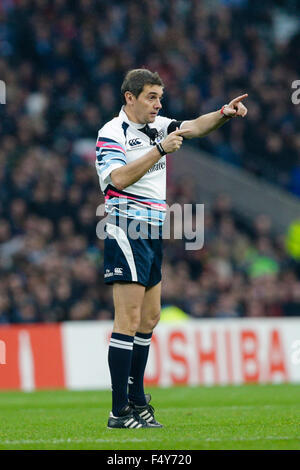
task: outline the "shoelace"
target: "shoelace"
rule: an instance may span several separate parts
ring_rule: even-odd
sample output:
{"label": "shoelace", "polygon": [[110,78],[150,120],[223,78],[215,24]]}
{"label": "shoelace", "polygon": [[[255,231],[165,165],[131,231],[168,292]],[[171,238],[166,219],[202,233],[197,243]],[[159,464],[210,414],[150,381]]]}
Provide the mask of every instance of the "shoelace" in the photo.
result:
{"label": "shoelace", "polygon": [[155,411],[155,410],[153,406],[149,404],[148,405],[148,410],[153,416]]}
{"label": "shoelace", "polygon": [[139,413],[135,410],[133,410],[133,415],[136,420],[140,423],[142,424],[145,420],[144,419],[140,417]]}

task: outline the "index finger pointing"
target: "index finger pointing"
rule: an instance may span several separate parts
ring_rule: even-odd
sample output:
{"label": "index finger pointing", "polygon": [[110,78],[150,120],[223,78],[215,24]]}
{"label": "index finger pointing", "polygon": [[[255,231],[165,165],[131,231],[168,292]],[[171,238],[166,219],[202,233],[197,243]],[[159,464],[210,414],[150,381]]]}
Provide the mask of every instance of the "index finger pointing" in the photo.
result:
{"label": "index finger pointing", "polygon": [[248,97],[248,96],[247,92],[246,94],[241,95],[231,101],[231,103],[235,103],[239,102]]}

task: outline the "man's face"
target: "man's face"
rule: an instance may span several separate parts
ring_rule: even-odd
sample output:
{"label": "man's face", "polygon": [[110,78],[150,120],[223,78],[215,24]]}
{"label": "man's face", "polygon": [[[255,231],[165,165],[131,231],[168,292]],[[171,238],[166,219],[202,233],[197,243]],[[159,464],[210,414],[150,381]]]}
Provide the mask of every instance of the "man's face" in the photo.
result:
{"label": "man's face", "polygon": [[136,119],[136,121],[142,124],[153,123],[160,109],[162,108],[161,101],[163,94],[163,87],[156,85],[145,85],[143,90],[137,98],[133,96],[132,105],[132,111]]}

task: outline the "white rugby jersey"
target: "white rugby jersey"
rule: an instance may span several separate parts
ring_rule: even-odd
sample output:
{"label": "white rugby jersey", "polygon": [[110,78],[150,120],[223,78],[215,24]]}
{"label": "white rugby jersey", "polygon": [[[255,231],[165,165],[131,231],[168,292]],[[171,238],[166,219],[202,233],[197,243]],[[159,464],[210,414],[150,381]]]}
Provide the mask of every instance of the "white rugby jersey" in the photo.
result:
{"label": "white rugby jersey", "polygon": [[154,122],[149,124],[150,129],[156,129],[154,140],[140,130],[145,128],[145,124],[139,124],[129,121],[123,106],[118,116],[107,123],[99,130],[96,146],[96,169],[98,174],[101,189],[105,195],[106,205],[106,211],[111,214],[117,214],[127,217],[145,221],[152,224],[161,225],[164,219],[166,210],[166,156],[164,156],[143,176],[135,183],[127,187],[122,191],[118,190],[113,186],[110,175],[113,170],[134,161],[150,151],[156,143],[160,142],[171,132],[181,125],[181,122],[157,115]]}

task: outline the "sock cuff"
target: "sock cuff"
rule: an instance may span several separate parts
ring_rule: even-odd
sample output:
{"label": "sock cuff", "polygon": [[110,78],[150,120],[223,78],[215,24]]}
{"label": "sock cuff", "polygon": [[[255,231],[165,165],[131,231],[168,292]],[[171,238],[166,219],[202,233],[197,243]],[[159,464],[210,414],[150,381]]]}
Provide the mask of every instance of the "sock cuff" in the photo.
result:
{"label": "sock cuff", "polygon": [[127,335],[119,333],[112,332],[114,333],[111,334],[111,338],[117,339],[129,342],[133,342],[134,337],[132,336]]}
{"label": "sock cuff", "polygon": [[134,338],[134,344],[136,345],[149,347],[151,342],[152,334],[153,333],[146,333],[148,334],[142,333],[136,333],[135,337]]}
{"label": "sock cuff", "polygon": [[149,339],[149,338],[151,339],[153,333],[152,332],[150,333],[142,333],[136,332],[135,337],[141,338],[144,339]]}
{"label": "sock cuff", "polygon": [[118,348],[123,349],[131,350],[133,349],[133,345],[134,337],[132,336],[122,334],[113,332],[111,336],[110,342],[109,346]]}

